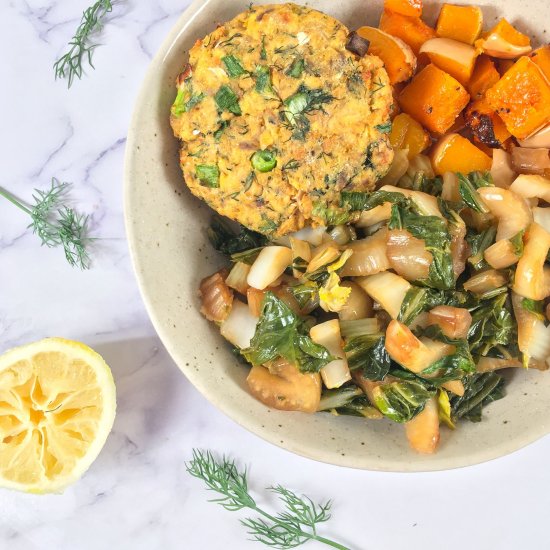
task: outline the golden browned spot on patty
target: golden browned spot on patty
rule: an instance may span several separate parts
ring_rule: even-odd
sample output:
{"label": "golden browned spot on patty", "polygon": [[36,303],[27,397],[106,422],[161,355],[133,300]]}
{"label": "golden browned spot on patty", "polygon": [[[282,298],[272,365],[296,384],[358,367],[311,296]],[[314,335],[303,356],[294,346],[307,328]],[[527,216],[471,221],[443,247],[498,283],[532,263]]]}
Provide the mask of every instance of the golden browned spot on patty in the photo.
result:
{"label": "golden browned spot on patty", "polygon": [[171,123],[175,134],[181,141],[181,165],[188,188],[218,212],[254,230],[273,235],[283,235],[309,225],[329,225],[344,222],[347,212],[340,207],[340,192],[369,190],[386,173],[393,156],[388,139],[390,109],[393,101],[389,80],[380,60],[371,56],[359,58],[344,48],[349,30],[338,21],[320,12],[293,3],[252,7],[195,44],[189,54],[189,63],[178,79],[178,95],[172,108]]}

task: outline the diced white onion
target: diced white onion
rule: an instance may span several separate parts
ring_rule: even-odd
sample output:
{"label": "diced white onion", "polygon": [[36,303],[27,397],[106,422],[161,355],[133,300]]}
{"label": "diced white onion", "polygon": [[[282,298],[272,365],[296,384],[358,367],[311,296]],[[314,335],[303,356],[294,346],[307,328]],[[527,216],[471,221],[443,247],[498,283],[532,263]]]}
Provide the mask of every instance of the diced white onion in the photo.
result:
{"label": "diced white onion", "polygon": [[411,286],[409,282],[400,276],[388,271],[357,279],[355,282],[369,294],[374,300],[380,304],[393,319],[397,319],[399,315],[404,298]]}
{"label": "diced white onion", "polygon": [[268,246],[263,248],[257,258],[254,262],[247,277],[247,281],[249,285],[260,290],[264,289],[278,279],[292,262],[292,252],[290,248],[279,246]]}
{"label": "diced white onion", "polygon": [[255,333],[258,318],[252,315],[247,305],[239,300],[234,300],[232,308],[230,313],[226,320],[221,324],[220,329],[221,335],[234,345],[241,349],[245,349],[250,346],[250,342]]}
{"label": "diced white onion", "polygon": [[320,372],[325,386],[330,389],[339,387],[346,382],[351,380],[351,376],[342,346],[342,341],[340,331],[340,326],[338,320],[334,319],[314,326],[310,329],[310,335],[313,341],[318,344],[325,347],[332,356],[340,358],[331,362],[322,368]]}

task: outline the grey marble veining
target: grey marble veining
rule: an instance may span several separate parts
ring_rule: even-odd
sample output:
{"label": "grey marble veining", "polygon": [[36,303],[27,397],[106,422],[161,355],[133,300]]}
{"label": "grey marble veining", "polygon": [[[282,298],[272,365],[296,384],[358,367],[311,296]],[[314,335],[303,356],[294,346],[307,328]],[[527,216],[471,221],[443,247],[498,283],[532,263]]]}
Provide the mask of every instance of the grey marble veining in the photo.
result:
{"label": "grey marble veining", "polygon": [[243,549],[260,547],[248,541],[237,520],[243,514],[230,513],[206,501],[209,496],[198,481],[185,474],[184,463],[193,447],[209,448],[235,456],[241,464],[250,464],[250,483],[263,505],[267,501],[261,488],[279,482],[318,499],[334,498],[333,518],[323,532],[359,550],[391,550],[406,545],[409,550],[439,548],[450,550],[498,548],[542,548],[546,542],[545,516],[550,504],[549,437],[513,455],[488,464],[444,473],[406,475],[360,472],[312,462],[266,444],[219,413],[186,380],[167,355],[149,323],[135,283],[125,241],[122,208],[122,172],[126,133],[137,91],[151,57],[188,2],[184,0],[118,1],[94,58],[97,69],[68,91],[64,82],[54,82],[52,63],[64,48],[89,0],[8,0],[0,5],[0,132],[1,184],[27,200],[35,187],[46,187],[52,177],[75,183],[71,194],[78,208],[93,215],[93,235],[101,238],[93,250],[93,270],[81,273],[65,264],[61,252],[42,248],[26,228],[27,218],[5,201],[0,201],[0,321],[1,349],[55,334],[84,341],[98,350],[112,366],[118,390],[118,412],[114,428],[101,455],[84,478],[62,495],[36,496],[0,491],[0,549],[18,550],[189,549]]}

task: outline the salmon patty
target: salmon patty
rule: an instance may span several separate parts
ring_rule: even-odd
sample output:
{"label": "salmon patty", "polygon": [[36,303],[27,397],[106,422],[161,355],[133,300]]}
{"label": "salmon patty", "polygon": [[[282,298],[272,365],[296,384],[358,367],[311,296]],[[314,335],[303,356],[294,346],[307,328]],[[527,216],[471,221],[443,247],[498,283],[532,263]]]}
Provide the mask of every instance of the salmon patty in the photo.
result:
{"label": "salmon patty", "polygon": [[338,21],[320,12],[293,3],[252,7],[196,43],[189,53],[189,62],[177,81],[178,93],[170,116],[175,135],[181,140],[180,160],[185,181],[192,193],[209,204],[213,209],[253,230],[272,236],[281,236],[306,226],[333,225],[346,221],[347,211],[340,203],[341,191],[368,191],[389,169],[393,156],[388,138],[391,125],[389,118],[393,100],[388,76],[379,58],[367,55],[361,58],[346,49],[348,30]]}

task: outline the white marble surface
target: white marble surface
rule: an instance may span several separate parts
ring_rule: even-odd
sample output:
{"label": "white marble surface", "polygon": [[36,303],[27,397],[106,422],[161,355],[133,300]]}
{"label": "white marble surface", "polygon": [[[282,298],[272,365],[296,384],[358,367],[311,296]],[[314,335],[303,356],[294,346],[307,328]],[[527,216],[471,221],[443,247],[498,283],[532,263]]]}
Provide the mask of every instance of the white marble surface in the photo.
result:
{"label": "white marble surface", "polygon": [[37,239],[26,230],[27,219],[8,203],[0,201],[0,348],[55,335],[78,339],[95,347],[112,366],[118,389],[118,416],[105,448],[84,479],[62,495],[41,497],[0,491],[0,549],[18,550],[175,549],[240,549],[261,547],[247,540],[236,515],[209,503],[201,483],[185,474],[184,464],[194,446],[227,453],[250,466],[251,486],[255,491],[276,481],[315,498],[334,498],[333,517],[323,532],[358,550],[391,550],[406,545],[409,550],[439,548],[454,550],[548,548],[546,520],[550,499],[549,437],[515,454],[487,464],[456,471],[428,474],[388,474],[354,471],[308,461],[262,442],[219,413],[189,384],[164,351],[149,322],[136,287],[125,241],[122,212],[122,171],[126,132],[137,91],[150,58],[186,4],[186,0],[119,1],[95,57],[97,70],[68,91],[63,82],[53,82],[52,62],[64,47],[89,0],[4,0],[0,6],[0,132],[1,184],[28,199],[34,187],[46,187],[52,175],[74,183],[73,196],[78,207],[94,215],[94,236],[101,237],[94,252],[93,270],[83,273],[66,266],[60,252],[38,247]]}

